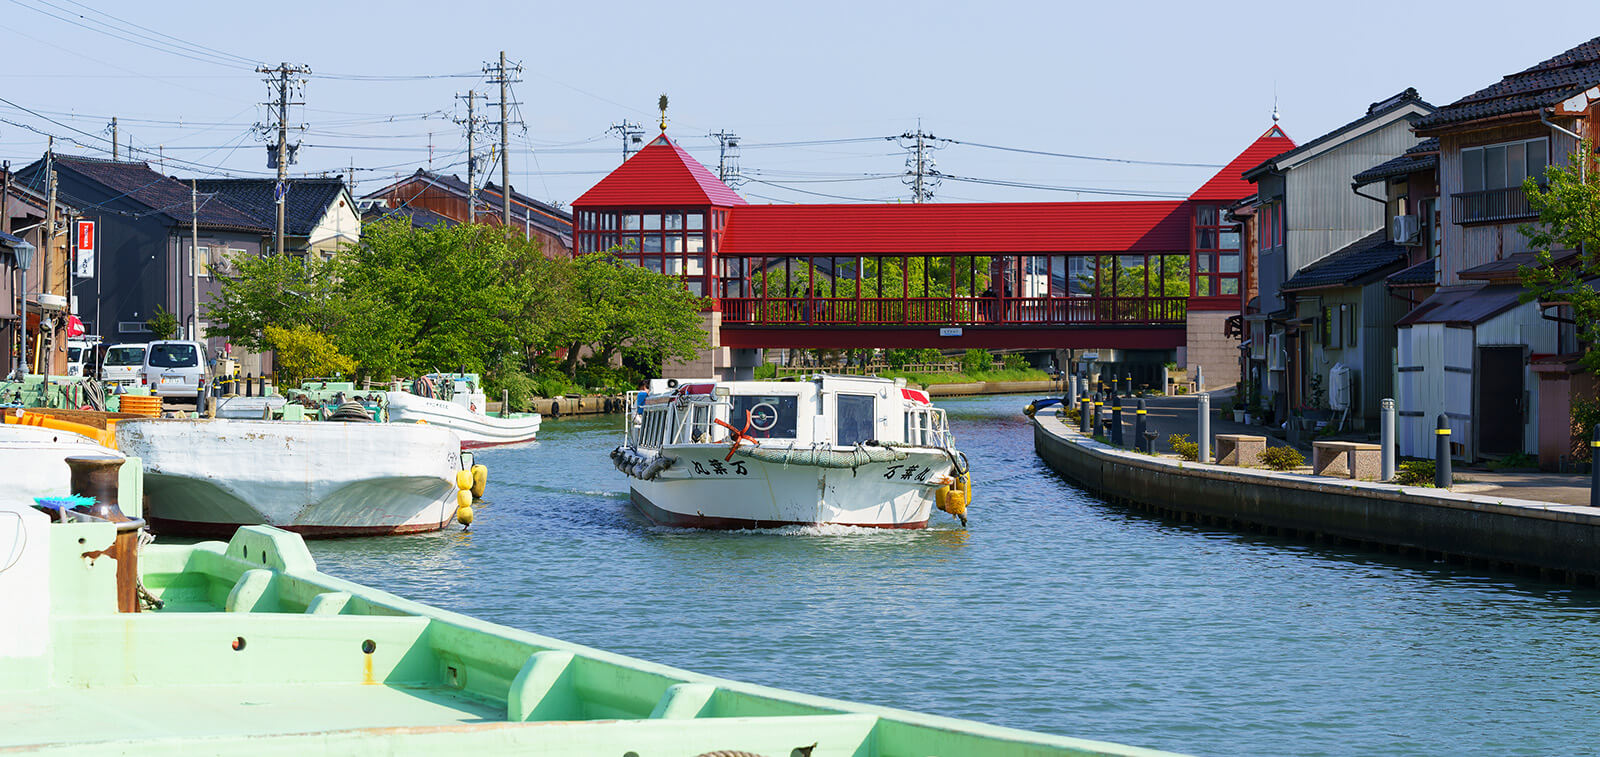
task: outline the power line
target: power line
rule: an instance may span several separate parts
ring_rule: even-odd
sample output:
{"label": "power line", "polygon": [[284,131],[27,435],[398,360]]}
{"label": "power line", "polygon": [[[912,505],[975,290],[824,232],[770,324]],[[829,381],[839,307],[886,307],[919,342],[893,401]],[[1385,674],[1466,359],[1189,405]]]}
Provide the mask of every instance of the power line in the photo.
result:
{"label": "power line", "polygon": [[1124,164],[1168,167],[1223,168],[1225,164],[1158,161],[1118,158],[1053,152],[1023,148],[1018,148],[941,138],[940,141],[952,144],[1019,153],[1083,160]]}

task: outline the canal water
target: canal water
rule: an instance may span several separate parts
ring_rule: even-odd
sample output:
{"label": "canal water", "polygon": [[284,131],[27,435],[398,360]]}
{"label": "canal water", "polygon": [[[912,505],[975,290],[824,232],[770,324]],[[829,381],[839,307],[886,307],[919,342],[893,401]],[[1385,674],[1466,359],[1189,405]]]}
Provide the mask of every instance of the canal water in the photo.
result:
{"label": "canal water", "polygon": [[618,416],[547,421],[538,444],[479,453],[491,473],[490,493],[470,533],[311,542],[322,570],[436,605],[541,634],[719,676],[811,693],[1066,735],[1207,755],[1579,754],[1600,751],[1600,593],[1396,557],[1162,521],[1108,505],[1054,474],[1036,458],[1019,396],[943,401],[974,470],[976,499],[967,530],[937,512],[934,528],[915,532],[833,528],[720,533],[655,528],[629,508],[625,481],[606,457],[618,438]]}

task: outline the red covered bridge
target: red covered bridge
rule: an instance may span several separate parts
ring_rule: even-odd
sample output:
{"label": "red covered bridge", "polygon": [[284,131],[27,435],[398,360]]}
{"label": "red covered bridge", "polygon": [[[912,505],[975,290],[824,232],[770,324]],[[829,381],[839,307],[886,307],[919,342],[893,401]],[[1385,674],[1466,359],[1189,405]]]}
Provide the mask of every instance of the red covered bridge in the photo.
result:
{"label": "red covered bridge", "polygon": [[1220,330],[1227,315],[1239,312],[1242,295],[1239,227],[1224,220],[1225,207],[1254,193],[1241,171],[1294,146],[1275,125],[1186,200],[1052,203],[750,205],[663,133],[573,203],[576,251],[613,250],[625,260],[683,278],[689,289],[712,298],[709,322],[718,348],[981,347],[1171,349],[1185,346],[1195,328]]}

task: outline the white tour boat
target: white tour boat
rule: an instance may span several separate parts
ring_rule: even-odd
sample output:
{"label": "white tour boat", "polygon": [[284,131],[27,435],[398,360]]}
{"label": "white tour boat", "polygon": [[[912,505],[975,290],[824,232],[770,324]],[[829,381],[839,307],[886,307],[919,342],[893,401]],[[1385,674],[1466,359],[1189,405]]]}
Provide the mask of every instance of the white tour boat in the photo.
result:
{"label": "white tour boat", "polygon": [[311,536],[385,535],[439,530],[450,523],[458,509],[458,471],[464,468],[459,438],[449,430],[438,426],[315,421],[131,419],[118,422],[115,431],[118,450],[143,460],[149,523],[164,533],[203,536],[231,535],[238,526],[265,524]]}
{"label": "white tour boat", "polygon": [[905,388],[903,380],[825,375],[790,381],[653,381],[649,391],[639,392],[627,415],[627,440],[611,453],[615,466],[630,477],[632,503],[652,521],[669,526],[728,529],[824,524],[893,528],[925,528],[936,506],[964,522],[971,486],[965,457],[953,448],[944,412],[932,406],[925,391]]}
{"label": "white tour boat", "polygon": [[430,374],[413,383],[411,392],[397,386],[387,392],[387,409],[390,422],[413,423],[423,422],[451,429],[460,436],[462,449],[469,449],[533,441],[542,423],[539,413],[505,413],[490,416],[486,412],[486,399],[479,376],[471,373]]}

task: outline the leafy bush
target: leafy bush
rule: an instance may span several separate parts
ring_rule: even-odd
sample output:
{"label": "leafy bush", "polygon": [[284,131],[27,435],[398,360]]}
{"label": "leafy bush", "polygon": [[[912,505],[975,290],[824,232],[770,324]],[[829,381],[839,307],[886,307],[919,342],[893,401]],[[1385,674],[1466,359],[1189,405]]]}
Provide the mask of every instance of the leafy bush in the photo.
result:
{"label": "leafy bush", "polygon": [[765,363],[754,368],[754,380],[771,380],[776,378],[777,374],[777,365],[769,363]]}
{"label": "leafy bush", "polygon": [[1004,355],[1003,362],[1003,368],[1006,370],[1023,370],[1031,367],[1022,355],[1015,353]]}
{"label": "leafy bush", "polygon": [[1081,411],[1078,407],[1065,406],[1062,414],[1064,418],[1074,424],[1081,424]]}
{"label": "leafy bush", "polygon": [[1398,466],[1395,477],[1394,482],[1398,484],[1431,488],[1435,486],[1436,464],[1435,460],[1419,459],[1401,462]]}
{"label": "leafy bush", "polygon": [[961,371],[969,376],[973,376],[992,371],[994,359],[989,351],[981,349],[967,349],[960,360]]}
{"label": "leafy bush", "polygon": [[1199,447],[1197,442],[1190,441],[1188,434],[1173,434],[1167,439],[1168,446],[1183,459],[1189,461],[1198,461]]}
{"label": "leafy bush", "polygon": [[1493,470],[1499,470],[1536,467],[1537,463],[1536,459],[1520,451],[1510,454],[1498,460],[1491,461],[1486,466]]}
{"label": "leafy bush", "polygon": [[498,399],[502,392],[506,393],[508,403],[512,412],[526,412],[532,409],[531,399],[538,391],[539,384],[532,376],[520,370],[507,370],[485,378],[485,390],[490,400]]}
{"label": "leafy bush", "polygon": [[274,362],[279,386],[297,386],[306,378],[351,374],[357,365],[351,358],[341,353],[331,340],[307,326],[298,325],[288,329],[268,325],[264,330],[265,342],[274,352]]}
{"label": "leafy bush", "polygon": [[1268,468],[1278,471],[1289,471],[1305,465],[1305,457],[1299,452],[1291,447],[1269,447],[1259,454],[1259,461]]}
{"label": "leafy bush", "polygon": [[1572,430],[1571,459],[1575,462],[1587,462],[1590,458],[1590,448],[1588,443],[1596,425],[1600,423],[1600,400],[1575,400],[1571,407]]}
{"label": "leafy bush", "polygon": [[154,309],[149,319],[145,321],[146,327],[152,332],[154,340],[163,340],[171,338],[178,330],[180,325],[176,315],[166,310],[163,306],[158,304]]}

